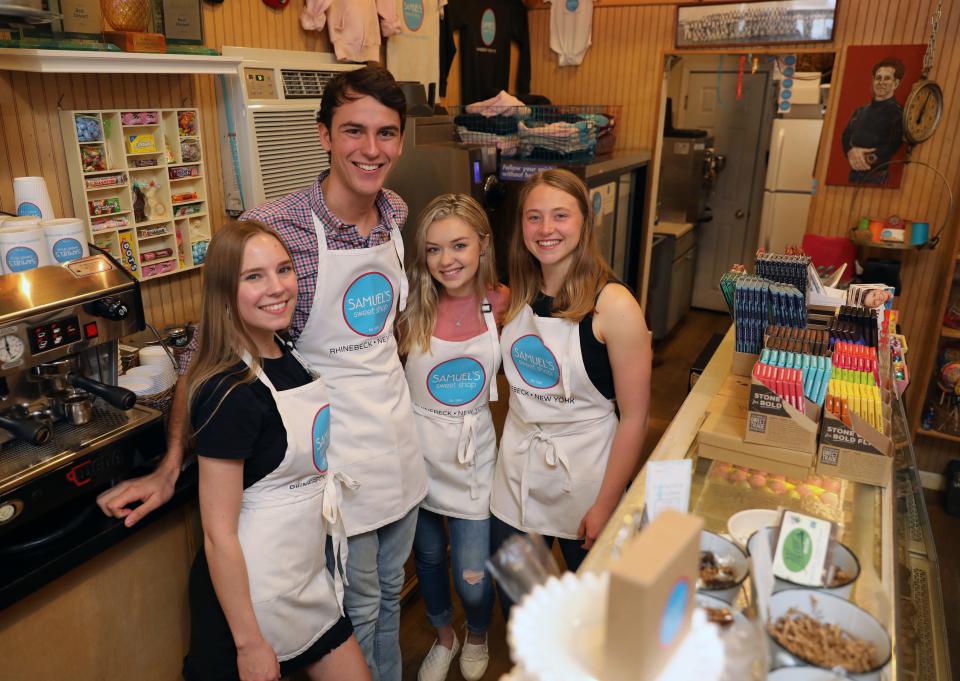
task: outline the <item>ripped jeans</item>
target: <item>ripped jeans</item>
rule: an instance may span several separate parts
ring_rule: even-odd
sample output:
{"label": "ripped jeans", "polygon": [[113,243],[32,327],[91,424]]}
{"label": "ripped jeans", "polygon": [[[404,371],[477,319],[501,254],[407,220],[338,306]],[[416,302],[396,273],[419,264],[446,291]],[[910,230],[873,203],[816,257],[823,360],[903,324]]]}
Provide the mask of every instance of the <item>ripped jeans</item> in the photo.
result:
{"label": "ripped jeans", "polygon": [[484,634],[489,627],[494,599],[494,591],[491,577],[485,565],[490,553],[490,520],[466,520],[445,516],[420,508],[413,546],[417,576],[430,624],[436,628],[450,625],[452,620],[452,604],[447,556],[448,539],[444,521],[448,529],[454,587],[464,609],[469,633]]}

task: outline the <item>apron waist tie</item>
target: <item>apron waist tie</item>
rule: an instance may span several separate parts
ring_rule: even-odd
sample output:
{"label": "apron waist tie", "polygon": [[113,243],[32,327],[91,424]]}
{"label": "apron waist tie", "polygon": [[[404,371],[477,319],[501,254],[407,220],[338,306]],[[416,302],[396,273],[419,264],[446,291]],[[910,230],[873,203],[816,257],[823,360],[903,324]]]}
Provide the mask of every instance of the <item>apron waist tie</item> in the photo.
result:
{"label": "apron waist tie", "polygon": [[346,575],[346,567],[348,556],[348,545],[347,536],[340,509],[341,501],[341,488],[343,484],[354,490],[361,484],[342,472],[337,472],[328,476],[324,489],[323,506],[323,518],[328,524],[333,550],[334,561],[333,570],[336,596],[341,616],[344,616],[343,598],[345,586],[349,584]]}
{"label": "apron waist tie", "polygon": [[471,496],[474,500],[479,498],[479,492],[476,455],[476,432],[477,414],[465,414],[457,445],[457,456],[460,464],[469,466],[469,481]]}
{"label": "apron waist tie", "polygon": [[557,442],[541,430],[537,429],[529,433],[521,442],[518,449],[527,451],[521,477],[520,501],[521,511],[521,524],[526,527],[526,504],[529,492],[529,483],[528,476],[530,462],[533,456],[541,455],[547,464],[552,467],[559,465],[563,468],[566,474],[566,479],[564,485],[564,491],[569,493],[572,489],[572,478],[569,460]]}

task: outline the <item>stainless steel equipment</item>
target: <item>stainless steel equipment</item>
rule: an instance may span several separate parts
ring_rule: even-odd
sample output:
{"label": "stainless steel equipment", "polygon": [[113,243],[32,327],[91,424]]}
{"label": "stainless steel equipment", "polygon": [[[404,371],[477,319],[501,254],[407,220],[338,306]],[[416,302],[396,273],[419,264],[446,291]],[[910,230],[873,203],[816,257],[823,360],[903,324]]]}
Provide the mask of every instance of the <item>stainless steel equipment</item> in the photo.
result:
{"label": "stainless steel equipment", "polygon": [[135,394],[117,386],[118,339],[145,328],[139,285],[120,266],[102,254],[69,263],[0,276],[0,535],[8,532],[131,468],[130,435],[159,420],[160,412],[137,404]]}
{"label": "stainless steel equipment", "polygon": [[704,131],[698,131],[703,133],[701,137],[664,135],[662,148],[657,213],[660,220],[684,223],[696,223],[704,220],[704,202],[719,172],[723,169],[725,162],[723,155],[717,154],[713,147],[713,138]]}
{"label": "stainless steel equipment", "polygon": [[408,263],[412,253],[411,242],[419,214],[432,199],[441,194],[451,192],[472,195],[488,212],[495,210],[500,198],[500,188],[497,176],[497,147],[458,143],[451,116],[423,116],[407,118],[404,136],[404,149],[387,182],[387,186],[398,193],[409,206],[408,226],[403,230]]}

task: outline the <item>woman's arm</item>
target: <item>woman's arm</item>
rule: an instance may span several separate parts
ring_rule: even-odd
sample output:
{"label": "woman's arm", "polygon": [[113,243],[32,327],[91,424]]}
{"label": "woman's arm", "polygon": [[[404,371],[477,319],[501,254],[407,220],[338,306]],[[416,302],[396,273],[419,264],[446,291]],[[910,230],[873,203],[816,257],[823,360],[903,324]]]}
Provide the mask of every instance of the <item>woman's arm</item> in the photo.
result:
{"label": "woman's arm", "polygon": [[201,518],[204,534],[204,546],[214,589],[227,620],[238,652],[237,660],[241,681],[273,681],[279,678],[279,664],[274,651],[261,634],[252,605],[245,561],[238,535],[238,525],[243,489],[243,460],[214,458],[199,456],[199,487]]}
{"label": "woman's arm", "polygon": [[606,286],[599,297],[594,318],[594,329],[598,339],[606,345],[613,373],[615,392],[620,416],[600,490],[594,503],[582,519],[579,533],[584,539],[584,548],[589,549],[606,524],[618,504],[627,485],[634,475],[648,425],[652,356],[651,335],[647,328],[641,309],[629,290],[617,283]]}

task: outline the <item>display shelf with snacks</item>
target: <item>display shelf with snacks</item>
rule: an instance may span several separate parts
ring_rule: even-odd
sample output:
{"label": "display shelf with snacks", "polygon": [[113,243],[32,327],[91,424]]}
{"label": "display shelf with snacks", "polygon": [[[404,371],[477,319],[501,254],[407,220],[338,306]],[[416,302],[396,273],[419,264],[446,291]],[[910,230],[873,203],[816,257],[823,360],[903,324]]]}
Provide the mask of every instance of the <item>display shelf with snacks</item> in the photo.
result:
{"label": "display shelf with snacks", "polygon": [[192,269],[201,265],[211,230],[207,207],[207,194],[199,113],[194,108],[157,109],[74,110],[61,112],[60,119],[75,212],[84,217],[91,241],[108,252],[140,280],[150,279]]}
{"label": "display shelf with snacks", "polygon": [[[734,515],[757,517],[750,521],[759,528],[765,524],[756,518],[784,509],[832,521],[839,541],[858,559],[859,573],[845,599],[877,619],[893,639],[892,657],[880,673],[884,679],[912,681],[950,678],[950,660],[937,555],[919,479],[913,447],[902,401],[895,397],[892,404],[893,473],[891,485],[880,487],[823,475],[818,467],[797,479],[708,458],[700,450],[698,435],[704,424],[714,413],[724,415],[738,395],[745,411],[749,380],[730,375],[734,356],[734,334],[732,330],[725,337],[595,543],[578,572],[600,572],[612,566],[625,542],[634,534],[644,514],[650,462],[690,459],[692,472],[688,510],[704,519],[704,530],[719,534],[728,533],[735,541],[746,543],[750,532],[736,526]],[[731,612],[746,606],[751,617],[754,588],[748,576],[732,605]]]}

